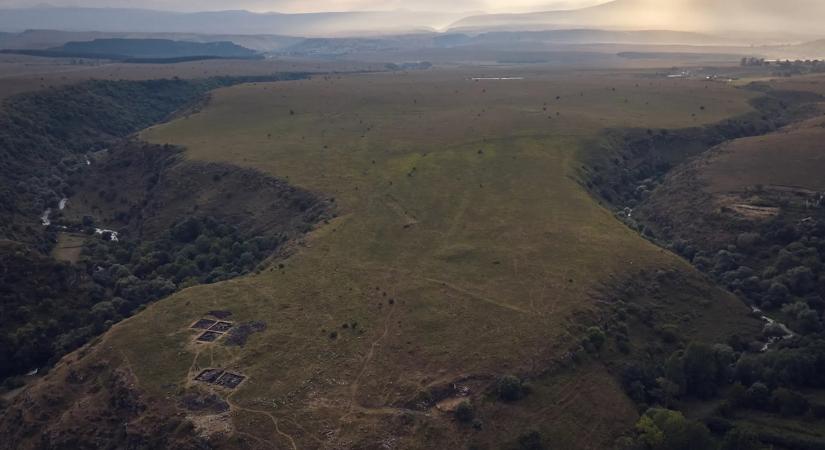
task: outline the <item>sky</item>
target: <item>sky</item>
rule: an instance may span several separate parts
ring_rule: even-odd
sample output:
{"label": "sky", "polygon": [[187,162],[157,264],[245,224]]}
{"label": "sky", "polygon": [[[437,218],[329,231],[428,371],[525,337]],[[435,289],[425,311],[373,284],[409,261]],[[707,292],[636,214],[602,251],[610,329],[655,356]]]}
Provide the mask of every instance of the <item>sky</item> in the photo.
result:
{"label": "sky", "polygon": [[46,0],[0,0],[0,7],[28,7],[44,4],[60,6],[121,7],[182,11],[224,10],[241,9],[259,12],[304,12],[386,10],[403,9],[421,11],[446,12],[480,12],[497,13],[543,11],[558,9],[572,9],[604,2],[608,0],[425,0]]}

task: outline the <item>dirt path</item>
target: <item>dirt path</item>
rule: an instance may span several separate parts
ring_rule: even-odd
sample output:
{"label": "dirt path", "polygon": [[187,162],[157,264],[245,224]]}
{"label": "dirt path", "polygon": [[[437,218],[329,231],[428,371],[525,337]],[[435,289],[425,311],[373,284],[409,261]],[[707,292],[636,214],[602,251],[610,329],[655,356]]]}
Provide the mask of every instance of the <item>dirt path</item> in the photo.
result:
{"label": "dirt path", "polygon": [[431,278],[424,277],[423,280],[433,283],[435,283],[475,299],[480,300],[493,305],[520,313],[528,314],[531,312],[524,309],[477,294],[450,283],[445,281]]}
{"label": "dirt path", "polygon": [[[364,362],[361,369],[356,377],[350,385],[350,398],[346,409],[346,413],[341,416],[338,421],[339,423],[336,431],[335,436],[339,435],[343,426],[343,422],[355,412],[358,411],[364,412],[370,408],[364,408],[357,404],[357,394],[360,387],[360,382],[367,370],[374,357],[376,349],[389,333],[393,312],[395,308],[389,308],[388,312],[384,320],[384,331],[370,346],[369,350],[364,358]],[[379,411],[385,408],[378,408]]]}
{"label": "dirt path", "polygon": [[276,433],[286,439],[290,444],[292,450],[298,450],[298,448],[293,437],[280,429],[279,425],[279,421],[273,414],[268,411],[244,407],[233,401],[231,397],[236,393],[234,392],[225,399],[232,409],[240,411],[244,411],[257,414],[262,414],[268,417],[273,423]]}

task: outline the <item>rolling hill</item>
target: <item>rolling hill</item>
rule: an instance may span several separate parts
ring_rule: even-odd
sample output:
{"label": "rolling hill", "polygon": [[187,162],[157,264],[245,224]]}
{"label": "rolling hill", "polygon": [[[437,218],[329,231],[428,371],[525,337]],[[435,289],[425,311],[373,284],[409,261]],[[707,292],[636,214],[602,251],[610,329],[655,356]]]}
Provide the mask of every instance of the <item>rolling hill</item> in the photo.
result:
{"label": "rolling hill", "polygon": [[201,43],[177,41],[158,39],[96,39],[92,41],[76,42],[69,42],[60,47],[50,49],[55,52],[68,54],[107,55],[119,55],[131,58],[176,58],[198,56],[210,56],[226,58],[250,58],[256,55],[255,51],[242,47],[230,42],[219,42]]}
{"label": "rolling hill", "polygon": [[790,0],[780,5],[776,2],[768,0],[747,1],[743,0],[720,2],[708,0],[676,0],[665,2],[650,0],[616,0],[604,4],[582,9],[518,14],[492,14],[469,17],[450,25],[451,30],[525,30],[574,28],[657,29],[672,29],[682,31],[711,32],[728,32],[741,31],[787,33],[789,29],[799,34],[821,35],[820,19],[825,13],[825,5],[815,0]]}
{"label": "rolling hill", "polygon": [[259,13],[244,11],[226,11],[183,13],[137,9],[99,8],[72,8],[40,7],[36,8],[0,10],[0,30],[20,32],[29,29],[45,29],[69,31],[132,32],[167,32],[213,34],[274,34],[302,36],[353,34],[375,34],[392,32],[429,30],[434,26],[444,26],[461,16],[436,13],[399,11],[379,12],[339,12],[299,14]]}
{"label": "rolling hill", "polygon": [[[237,165],[271,175],[334,203],[338,216],[316,227],[286,253],[260,266],[260,270],[224,283],[185,289],[111,328],[101,340],[67,357],[0,417],[0,432],[14,448],[71,448],[86,442],[95,447],[222,448],[343,448],[511,448],[534,431],[559,448],[606,449],[637,419],[636,405],[623,391],[619,375],[631,359],[671,354],[677,346],[658,337],[664,331],[687,341],[725,342],[730,334],[754,335],[760,325],[734,297],[716,288],[682,261],[641,238],[593,200],[578,181],[584,148],[606,125],[671,127],[712,122],[748,111],[749,95],[722,84],[640,86],[636,76],[545,74],[456,69],[398,74],[356,74],[279,83],[258,83],[217,91],[202,112],[145,130],[140,137],[151,143],[182,145],[186,162]],[[241,346],[227,345],[226,337],[206,344],[191,326],[217,313],[239,327],[265,324]],[[497,384],[518,377],[530,392],[519,400],[502,398]],[[457,422],[454,411],[463,400],[473,405],[476,422]],[[226,388],[210,382],[209,374],[228,372],[242,382]],[[588,335],[602,336],[601,352],[590,343]],[[515,77],[472,81],[480,75]]]}

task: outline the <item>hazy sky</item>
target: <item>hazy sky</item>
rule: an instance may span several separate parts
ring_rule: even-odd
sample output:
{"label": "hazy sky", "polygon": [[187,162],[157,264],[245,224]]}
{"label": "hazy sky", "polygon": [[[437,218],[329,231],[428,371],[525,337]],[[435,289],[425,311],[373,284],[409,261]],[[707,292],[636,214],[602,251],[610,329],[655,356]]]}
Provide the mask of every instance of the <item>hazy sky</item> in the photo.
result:
{"label": "hazy sky", "polygon": [[253,11],[304,12],[405,9],[412,10],[446,12],[519,12],[574,8],[607,2],[607,0],[432,0],[46,0],[0,0],[0,7],[20,7],[33,6],[46,3],[50,5],[61,6],[125,7],[185,11],[245,9]]}

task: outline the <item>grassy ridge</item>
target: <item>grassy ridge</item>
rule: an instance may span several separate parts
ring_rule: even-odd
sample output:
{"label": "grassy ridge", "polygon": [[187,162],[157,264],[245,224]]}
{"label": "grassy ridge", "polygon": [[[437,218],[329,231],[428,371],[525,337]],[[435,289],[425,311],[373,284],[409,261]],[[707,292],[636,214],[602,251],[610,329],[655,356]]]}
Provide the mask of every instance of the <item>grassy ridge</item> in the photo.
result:
{"label": "grassy ridge", "polygon": [[[190,158],[251,166],[285,178],[299,186],[336,198],[343,215],[320,230],[280,268],[206,289],[191,289],[153,306],[112,333],[108,342],[144,363],[133,367],[144,388],[160,392],[163,385],[185,385],[195,369],[210,366],[232,367],[249,375],[251,381],[232,397],[242,415],[234,422],[241,430],[272,439],[253,408],[290,416],[299,425],[283,425],[303,441],[313,439],[300,429],[322,430],[330,426],[337,443],[365,439],[353,422],[366,426],[372,437],[388,432],[380,418],[434,386],[467,376],[485,378],[508,372],[527,373],[563,352],[577,339],[574,316],[598,310],[593,289],[630,271],[666,267],[684,269],[684,264],[638,237],[592,201],[575,180],[579,147],[604,126],[674,127],[711,122],[747,111],[748,94],[720,84],[601,75],[529,77],[523,81],[473,82],[461,71],[399,77],[382,75],[321,79],[274,85],[242,86],[216,93],[212,106],[200,114],[146,131],[142,136],[153,142],[185,145]],[[217,347],[204,350],[190,344],[186,325],[204,311],[216,308],[231,309],[239,320],[263,319],[271,325],[240,351]],[[577,444],[587,446],[603,444],[617,429],[607,426]],[[602,417],[621,417],[629,407],[621,402],[600,412]],[[441,428],[428,438],[418,430],[416,445],[446,436]],[[164,332],[146,336],[138,332],[150,325]],[[359,332],[340,325],[357,321]],[[605,396],[617,388],[604,385]]]}

